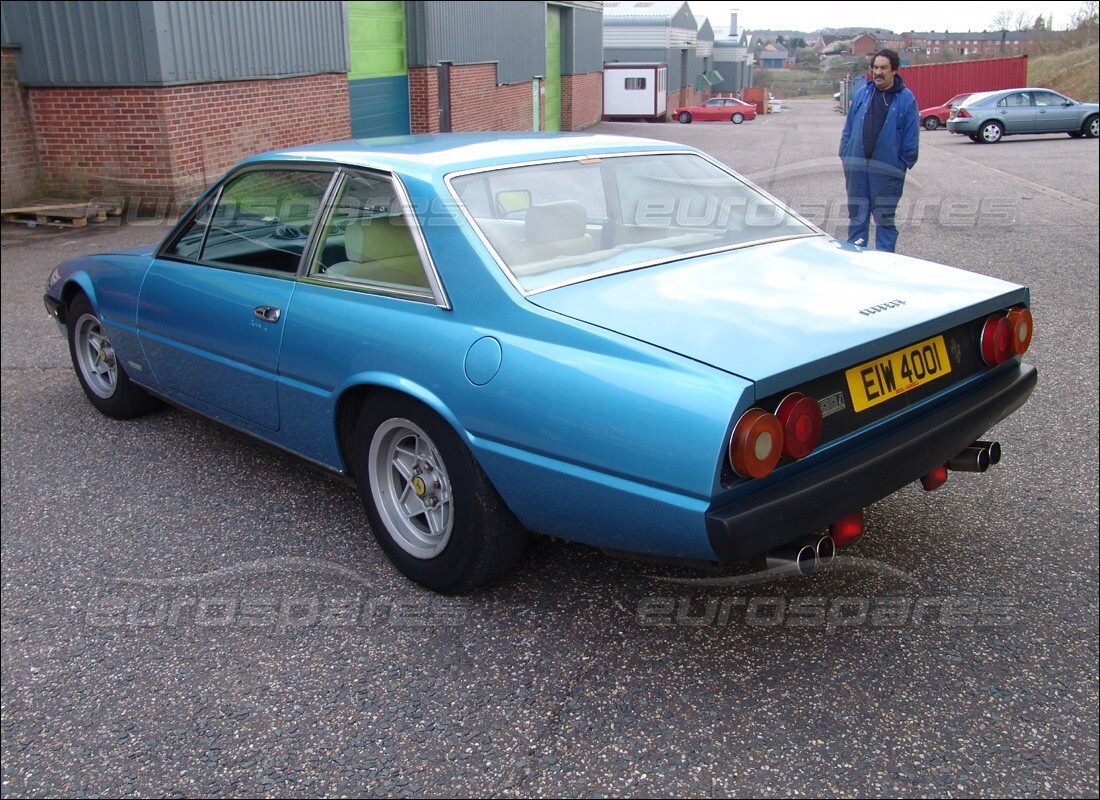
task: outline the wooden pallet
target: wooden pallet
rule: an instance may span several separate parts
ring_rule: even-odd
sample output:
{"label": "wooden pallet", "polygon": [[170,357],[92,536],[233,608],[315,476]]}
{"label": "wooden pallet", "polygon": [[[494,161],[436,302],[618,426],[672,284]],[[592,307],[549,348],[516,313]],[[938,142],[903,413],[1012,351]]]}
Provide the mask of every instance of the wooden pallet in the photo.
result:
{"label": "wooden pallet", "polygon": [[34,205],[15,208],[0,209],[0,217],[6,222],[25,224],[30,227],[37,225],[45,225],[67,227],[85,227],[90,222],[98,223],[105,222],[108,217],[119,217],[122,213],[122,207],[114,204],[97,201],[86,202],[58,200],[44,200]]}

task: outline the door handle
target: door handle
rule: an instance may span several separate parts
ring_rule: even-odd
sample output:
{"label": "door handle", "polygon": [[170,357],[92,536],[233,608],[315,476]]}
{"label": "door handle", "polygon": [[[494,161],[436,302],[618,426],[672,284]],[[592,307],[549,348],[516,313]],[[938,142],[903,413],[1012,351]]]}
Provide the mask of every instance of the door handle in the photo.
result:
{"label": "door handle", "polygon": [[280,308],[265,306],[259,306],[254,309],[254,315],[259,319],[265,322],[276,323],[280,320],[281,312]]}

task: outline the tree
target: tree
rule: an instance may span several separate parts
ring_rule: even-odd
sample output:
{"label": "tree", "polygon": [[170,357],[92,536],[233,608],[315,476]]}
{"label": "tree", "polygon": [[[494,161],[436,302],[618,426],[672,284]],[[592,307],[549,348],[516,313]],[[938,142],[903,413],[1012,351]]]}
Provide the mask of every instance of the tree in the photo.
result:
{"label": "tree", "polygon": [[1100,30],[1100,0],[1089,0],[1088,2],[1084,2],[1070,20],[1071,37],[1078,46],[1097,43]]}

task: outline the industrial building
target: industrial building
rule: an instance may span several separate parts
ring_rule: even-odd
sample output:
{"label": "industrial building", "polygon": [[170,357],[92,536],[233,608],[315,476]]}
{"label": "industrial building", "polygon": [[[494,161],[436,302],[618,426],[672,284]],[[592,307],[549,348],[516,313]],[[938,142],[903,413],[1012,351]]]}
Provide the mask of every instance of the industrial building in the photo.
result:
{"label": "industrial building", "polygon": [[752,70],[742,32],[737,29],[736,13],[732,15],[729,28],[713,25],[707,17],[697,18],[686,1],[678,0],[663,1],[631,1],[604,2],[603,16],[604,34],[603,41],[605,69],[619,65],[663,65],[667,67],[666,115],[677,107],[701,103],[715,92],[736,93],[751,84]]}
{"label": "industrial building", "polygon": [[191,199],[241,157],[264,150],[342,138],[447,131],[500,130],[579,130],[598,121],[602,113],[602,15],[600,2],[298,2],[189,2],[185,0],[74,1],[6,0],[0,8],[3,108],[3,191],[5,207],[44,192],[73,196],[110,195],[131,201],[153,198]]}

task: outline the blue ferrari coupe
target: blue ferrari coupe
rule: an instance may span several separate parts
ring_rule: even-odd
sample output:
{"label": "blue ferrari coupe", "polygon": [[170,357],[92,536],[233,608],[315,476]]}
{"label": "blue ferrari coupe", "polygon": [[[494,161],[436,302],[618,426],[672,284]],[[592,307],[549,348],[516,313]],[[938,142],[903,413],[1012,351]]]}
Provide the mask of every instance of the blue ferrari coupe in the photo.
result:
{"label": "blue ferrari coupe", "polygon": [[1020,360],[1033,336],[1028,289],[980,274],[853,246],[832,238],[708,155],[689,147],[645,139],[581,134],[448,134],[334,143],[271,152],[244,160],[207,191],[158,245],[66,260],[49,277],[44,302],[67,338],[77,378],[92,405],[111,418],[136,418],[165,400],[242,431],[356,482],[373,535],[394,565],[413,581],[443,594],[470,591],[512,572],[532,531],[625,553],[698,564],[781,563],[808,572],[863,532],[862,509],[913,481],[935,489],[952,469],[983,472],[1000,454],[985,432],[1024,403],[1037,382],[1035,369]]}

